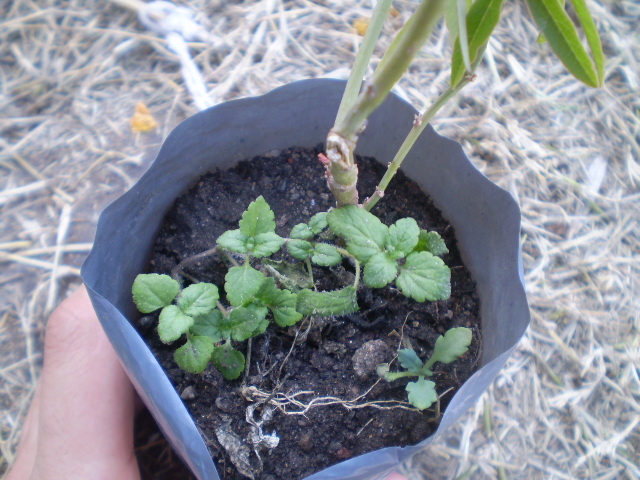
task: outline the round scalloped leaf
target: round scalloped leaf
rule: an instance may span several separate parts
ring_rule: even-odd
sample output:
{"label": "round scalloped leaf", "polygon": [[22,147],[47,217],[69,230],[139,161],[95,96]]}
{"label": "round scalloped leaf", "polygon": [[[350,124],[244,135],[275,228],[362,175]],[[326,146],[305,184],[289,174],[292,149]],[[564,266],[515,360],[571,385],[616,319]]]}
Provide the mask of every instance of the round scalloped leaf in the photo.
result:
{"label": "round scalloped leaf", "polygon": [[342,257],[338,251],[334,246],[322,243],[318,243],[315,247],[311,258],[312,262],[320,266],[334,266],[338,264],[342,261]]}
{"label": "round scalloped leaf", "polygon": [[177,301],[178,306],[184,314],[191,316],[205,315],[214,309],[219,298],[219,294],[217,286],[211,283],[202,282],[202,283],[193,284],[182,290]]}
{"label": "round scalloped leaf", "polygon": [[450,276],[450,270],[441,259],[428,252],[412,252],[406,259],[405,264],[400,267],[400,273],[396,280],[396,284],[405,295],[410,297],[419,302],[442,300],[448,299],[451,293]]}
{"label": "round scalloped leaf", "polygon": [[194,319],[190,316],[183,314],[177,306],[173,305],[169,305],[162,310],[159,317],[158,332],[160,338],[163,343],[169,343],[175,341],[183,334],[187,332],[194,322]]}
{"label": "round scalloped leaf", "polygon": [[373,288],[380,288],[384,287],[393,281],[396,277],[398,273],[398,265],[396,260],[392,259],[384,252],[372,256],[366,264],[364,270],[363,280],[366,285]]}
{"label": "round scalloped leaf", "polygon": [[239,378],[245,367],[245,358],[242,353],[226,345],[219,347],[214,347],[211,357],[211,361],[227,380],[233,380]]}
{"label": "round scalloped leaf", "polygon": [[139,274],[134,281],[132,288],[133,299],[139,311],[146,314],[167,306],[171,304],[180,291],[180,287],[177,281],[166,274]]}
{"label": "round scalloped leaf", "polygon": [[429,407],[438,400],[434,382],[425,380],[424,377],[420,377],[417,382],[411,382],[407,384],[406,389],[408,393],[408,399],[411,404],[420,410],[423,410]]}
{"label": "round scalloped leaf", "polygon": [[192,336],[185,345],[178,348],[174,354],[174,359],[180,368],[188,372],[197,374],[201,373],[205,370],[210,359],[214,348],[214,343],[212,339],[207,336]]}

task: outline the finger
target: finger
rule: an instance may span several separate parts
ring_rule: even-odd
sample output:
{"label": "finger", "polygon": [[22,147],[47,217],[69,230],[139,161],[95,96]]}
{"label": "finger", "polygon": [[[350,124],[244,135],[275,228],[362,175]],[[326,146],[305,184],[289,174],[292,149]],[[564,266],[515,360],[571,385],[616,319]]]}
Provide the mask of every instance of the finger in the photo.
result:
{"label": "finger", "polygon": [[40,404],[36,469],[34,473],[37,477],[50,479],[93,478],[137,478],[137,469],[133,448],[133,424],[135,393],[101,327],[91,305],[86,290],[82,287],[60,305],[52,315],[47,326],[45,341],[44,365],[40,388]]}
{"label": "finger", "polygon": [[28,478],[32,472],[36,456],[38,435],[37,433],[39,420],[40,390],[36,389],[30,408],[22,429],[22,434],[15,461],[6,479],[7,480],[18,480]]}

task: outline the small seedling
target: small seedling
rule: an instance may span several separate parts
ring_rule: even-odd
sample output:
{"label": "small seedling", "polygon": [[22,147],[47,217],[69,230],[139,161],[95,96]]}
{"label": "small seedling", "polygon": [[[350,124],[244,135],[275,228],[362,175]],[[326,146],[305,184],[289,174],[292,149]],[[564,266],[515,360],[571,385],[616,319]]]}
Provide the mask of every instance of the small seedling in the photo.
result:
{"label": "small seedling", "polygon": [[377,370],[379,375],[389,382],[406,377],[418,377],[417,381],[408,383],[406,387],[409,402],[421,411],[429,407],[438,399],[434,382],[426,379],[435,373],[430,369],[436,362],[451,363],[466,353],[471,342],[472,336],[471,329],[464,327],[456,327],[448,330],[445,334],[438,337],[433,353],[424,364],[414,350],[409,348],[398,350],[398,359],[404,371],[396,372],[390,372],[390,365],[386,363],[378,365]]}

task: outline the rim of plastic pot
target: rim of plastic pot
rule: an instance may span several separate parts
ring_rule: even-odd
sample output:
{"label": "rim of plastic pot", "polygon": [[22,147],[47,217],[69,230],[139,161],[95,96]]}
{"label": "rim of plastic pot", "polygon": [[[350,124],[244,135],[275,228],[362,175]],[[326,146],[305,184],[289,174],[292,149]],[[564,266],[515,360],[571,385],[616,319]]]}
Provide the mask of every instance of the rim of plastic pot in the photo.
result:
{"label": "rim of plastic pot", "polygon": [[[137,391],[176,451],[199,479],[218,480],[219,476],[206,446],[182,401],[145,343],[129,321],[138,315],[131,297],[131,286],[136,275],[145,269],[156,236],[164,216],[176,198],[203,174],[218,167],[224,169],[253,156],[295,145],[311,147],[323,142],[335,118],[345,82],[326,79],[297,81],[261,96],[231,101],[194,115],[177,126],[165,141],[154,163],[133,187],[105,209],[99,219],[94,246],[82,267],[82,276],[99,319]],[[493,381],[529,325],[530,315],[525,291],[520,246],[520,213],[518,205],[511,195],[491,182],[471,164],[458,143],[437,134],[429,125],[403,164],[402,170],[428,194],[454,228],[462,258],[477,284],[482,322],[482,354],[479,370],[468,379],[453,397],[435,433],[415,446],[402,448],[390,447],[347,460],[307,477],[308,480],[370,480],[383,477],[440,435],[468,410]],[[410,129],[417,111],[395,95],[391,95],[372,116],[358,144],[357,153],[374,157],[384,165],[389,162]]]}

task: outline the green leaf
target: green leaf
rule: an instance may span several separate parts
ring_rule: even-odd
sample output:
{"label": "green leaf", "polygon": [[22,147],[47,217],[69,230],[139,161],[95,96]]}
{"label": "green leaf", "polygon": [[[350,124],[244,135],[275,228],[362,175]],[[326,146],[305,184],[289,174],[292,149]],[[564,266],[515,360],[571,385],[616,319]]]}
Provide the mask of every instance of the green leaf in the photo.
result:
{"label": "green leaf", "polygon": [[431,406],[438,398],[435,389],[435,382],[425,380],[424,377],[420,377],[417,382],[411,382],[407,384],[406,389],[408,393],[408,401],[419,410],[423,410]]}
{"label": "green leaf", "polygon": [[412,252],[418,243],[420,233],[420,229],[416,221],[412,218],[404,218],[399,220],[394,224],[389,227],[386,243],[386,248],[393,258],[401,258]]}
{"label": "green leaf", "polygon": [[193,317],[183,314],[177,306],[173,305],[170,305],[163,308],[160,314],[158,328],[158,333],[160,338],[163,343],[169,343],[178,339],[183,334],[187,332],[194,322]]}
{"label": "green leaf", "polygon": [[377,217],[364,209],[353,205],[350,205],[330,211],[327,216],[327,220],[330,227],[333,232],[347,241],[347,250],[361,262],[365,262],[372,256],[382,251],[384,247],[388,229]]}
{"label": "green leaf", "polygon": [[213,340],[207,336],[191,336],[184,345],[175,350],[174,357],[175,362],[184,370],[188,372],[197,374],[201,373],[205,370],[210,359],[214,348]]}
{"label": "green leaf", "polygon": [[252,305],[247,307],[237,307],[230,312],[228,319],[228,324],[232,334],[232,338],[237,341],[243,341],[265,331],[262,324],[265,319],[268,312],[267,307],[260,307]]}
{"label": "green leaf", "polygon": [[342,289],[334,291],[318,292],[307,289],[301,290],[297,296],[296,310],[304,315],[318,315],[322,316],[339,315],[345,315],[353,313],[358,310],[356,294],[356,289],[352,286],[347,286]]}
{"label": "green leaf", "polygon": [[275,232],[276,225],[274,220],[275,216],[269,205],[261,195],[253,202],[249,206],[245,212],[244,212],[240,221],[240,231],[249,237],[255,237],[256,235],[264,233]]}
{"label": "green leaf", "polygon": [[441,259],[428,252],[413,252],[408,256],[404,265],[400,267],[400,273],[396,280],[396,284],[405,295],[410,297],[419,302],[441,300],[448,299],[451,293],[450,276],[450,270]]}
{"label": "green leaf", "polygon": [[450,363],[456,360],[467,351],[472,339],[472,331],[468,328],[464,327],[450,328],[444,336],[440,335],[436,341],[433,354],[424,366],[429,369],[435,362]]}
{"label": "green leaf", "polygon": [[290,238],[295,239],[303,240],[307,240],[313,237],[313,233],[309,225],[305,223],[301,223],[294,226],[291,231]]}
{"label": "green leaf", "polygon": [[305,267],[304,264],[297,262],[293,263],[284,261],[275,261],[267,259],[261,261],[263,266],[268,270],[269,274],[274,276],[282,286],[294,292],[304,288],[313,288],[313,284]]}
{"label": "green leaf", "polygon": [[254,245],[250,253],[257,258],[268,257],[279,250],[285,242],[283,238],[273,232],[259,234],[253,237]]}
{"label": "green leaf", "polygon": [[180,288],[178,282],[169,276],[154,273],[154,274],[139,274],[134,281],[132,289],[133,299],[138,309],[142,313],[150,313],[158,309],[170,305],[179,292]]}
{"label": "green leaf", "polygon": [[296,306],[297,296],[289,290],[282,290],[277,287],[273,278],[267,277],[263,283],[256,297],[273,312],[275,323],[282,327],[287,327],[295,324],[302,318],[302,314],[296,310]]}
{"label": "green leaf", "polygon": [[231,267],[225,277],[225,289],[228,301],[234,306],[240,306],[252,300],[255,296],[265,278],[264,274],[252,267],[248,263],[243,266],[237,266]]}
{"label": "green leaf", "polygon": [[290,254],[295,258],[302,260],[306,260],[309,256],[311,252],[313,247],[311,243],[305,240],[292,239],[287,242],[287,247]]}
{"label": "green leaf", "polygon": [[334,266],[338,264],[342,261],[342,257],[338,251],[334,246],[322,243],[317,243],[313,251],[313,254],[311,258],[312,262],[320,266]]}
{"label": "green leaf", "polygon": [[211,338],[216,343],[230,337],[230,331],[225,335],[220,327],[223,319],[222,314],[218,309],[214,309],[214,310],[204,315],[201,315],[194,317],[194,324],[189,328],[190,333],[196,336],[206,336]]}
{"label": "green leaf", "polygon": [[414,350],[407,348],[398,351],[398,359],[402,367],[407,370],[418,375],[422,372],[423,364],[421,360]]}
{"label": "green leaf", "polygon": [[[499,20],[503,2],[505,0],[477,0],[470,8],[466,17],[466,26],[468,37],[468,44],[470,59],[472,64],[476,59],[480,50],[489,39]],[[460,37],[456,41],[452,58],[451,81],[451,86],[455,87],[464,77],[466,70],[460,46]]]}
{"label": "green leaf", "polygon": [[471,66],[467,34],[466,25],[466,17],[467,11],[466,0],[457,0],[456,3],[458,20],[459,36],[459,44],[461,48],[461,52],[463,59],[466,70],[471,70]]}
{"label": "green leaf", "polygon": [[595,64],[598,76],[598,86],[602,86],[604,82],[604,55],[600,38],[592,16],[584,0],[571,0],[588,42],[593,60]]}
{"label": "green leaf", "polygon": [[393,281],[396,277],[398,273],[398,264],[396,260],[389,258],[388,254],[383,252],[372,256],[365,265],[363,279],[365,285],[374,288],[380,288],[384,287]]}
{"label": "green leaf", "polygon": [[248,248],[247,243],[250,237],[241,232],[238,228],[235,230],[230,230],[225,232],[217,239],[216,243],[224,249],[243,254],[248,252]]}
{"label": "green leaf", "polygon": [[328,225],[327,216],[327,212],[321,212],[316,214],[310,219],[309,223],[309,227],[313,234],[318,234],[322,232]]}
{"label": "green leaf", "polygon": [[546,38],[552,49],[571,74],[579,80],[592,87],[601,86],[602,78],[599,74],[603,60],[599,38],[596,42],[597,33],[585,5],[578,3],[576,10],[588,33],[588,39],[598,65],[597,72],[589,55],[582,44],[575,26],[561,4],[558,0],[527,0],[527,4],[536,23]]}
{"label": "green leaf", "polygon": [[242,353],[226,345],[219,347],[214,347],[211,357],[211,361],[227,380],[233,380],[239,378],[245,367],[245,358]]}
{"label": "green leaf", "polygon": [[441,256],[449,252],[443,239],[437,232],[433,231],[430,232],[425,230],[421,230],[418,243],[415,248],[415,252],[426,251],[436,256]]}
{"label": "green leaf", "polygon": [[217,286],[211,283],[203,283],[193,284],[182,290],[178,299],[177,304],[183,313],[190,316],[205,315],[214,309],[219,298],[219,294]]}

